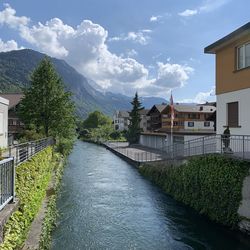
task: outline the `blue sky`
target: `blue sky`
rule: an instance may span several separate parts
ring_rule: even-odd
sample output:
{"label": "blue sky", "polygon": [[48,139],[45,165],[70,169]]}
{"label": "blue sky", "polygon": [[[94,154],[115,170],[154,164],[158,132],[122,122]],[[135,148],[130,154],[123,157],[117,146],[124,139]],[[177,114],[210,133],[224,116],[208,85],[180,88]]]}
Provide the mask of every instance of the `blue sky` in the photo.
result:
{"label": "blue sky", "polygon": [[16,0],[1,3],[0,8],[0,51],[7,51],[15,49],[29,48],[44,52],[51,56],[63,59],[87,77],[97,82],[104,91],[112,91],[132,96],[136,90],[143,96],[160,96],[168,99],[170,91],[172,90],[175,101],[198,102],[214,99],[215,67],[215,59],[213,55],[207,55],[203,53],[205,47],[249,21],[250,2],[246,0],[191,0],[187,1],[181,0],[128,0],[124,1],[112,0],[90,0],[52,1]]}

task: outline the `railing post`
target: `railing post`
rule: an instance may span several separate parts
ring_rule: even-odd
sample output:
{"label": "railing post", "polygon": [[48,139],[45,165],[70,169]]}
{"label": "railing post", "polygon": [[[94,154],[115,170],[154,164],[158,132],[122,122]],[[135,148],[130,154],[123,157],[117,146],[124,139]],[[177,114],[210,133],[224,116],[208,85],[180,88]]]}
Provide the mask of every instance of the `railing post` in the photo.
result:
{"label": "railing post", "polygon": [[202,137],[202,153],[204,156],[205,152],[205,146],[204,137]]}
{"label": "railing post", "polygon": [[243,153],[243,159],[245,159],[245,136],[243,134],[243,151],[242,149]]}
{"label": "railing post", "polygon": [[15,200],[15,169],[14,158],[13,156],[11,163],[12,167],[11,165],[12,169],[12,194],[13,198],[12,201],[14,204]]}

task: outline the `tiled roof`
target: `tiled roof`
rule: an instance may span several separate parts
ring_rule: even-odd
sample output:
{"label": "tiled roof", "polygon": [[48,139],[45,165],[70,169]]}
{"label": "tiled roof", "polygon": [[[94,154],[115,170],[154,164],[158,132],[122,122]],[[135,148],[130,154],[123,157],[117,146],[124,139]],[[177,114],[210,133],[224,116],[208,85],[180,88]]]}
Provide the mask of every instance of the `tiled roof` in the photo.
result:
{"label": "tiled roof", "polygon": [[4,98],[9,100],[9,109],[10,109],[17,105],[21,100],[23,98],[24,94],[4,94],[0,93],[0,96]]}

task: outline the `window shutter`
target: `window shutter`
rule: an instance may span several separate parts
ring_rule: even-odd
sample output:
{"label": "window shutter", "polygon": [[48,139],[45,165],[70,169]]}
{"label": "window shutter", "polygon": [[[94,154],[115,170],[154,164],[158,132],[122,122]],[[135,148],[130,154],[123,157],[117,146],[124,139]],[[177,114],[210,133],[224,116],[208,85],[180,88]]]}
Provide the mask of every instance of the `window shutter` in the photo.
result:
{"label": "window shutter", "polygon": [[233,103],[228,103],[228,126],[233,127],[237,127],[239,125],[238,112],[238,102],[231,102]]}

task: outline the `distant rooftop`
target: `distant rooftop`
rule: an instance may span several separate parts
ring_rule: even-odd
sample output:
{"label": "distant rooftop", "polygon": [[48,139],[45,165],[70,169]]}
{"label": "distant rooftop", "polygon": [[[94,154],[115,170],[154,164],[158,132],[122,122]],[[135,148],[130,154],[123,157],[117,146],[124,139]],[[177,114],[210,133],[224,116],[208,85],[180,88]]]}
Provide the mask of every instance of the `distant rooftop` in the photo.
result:
{"label": "distant rooftop", "polygon": [[25,94],[16,93],[18,94],[12,93],[8,93],[6,94],[0,93],[0,97],[2,97],[8,100],[9,100],[9,109],[13,108],[15,106],[20,102],[24,95]]}

